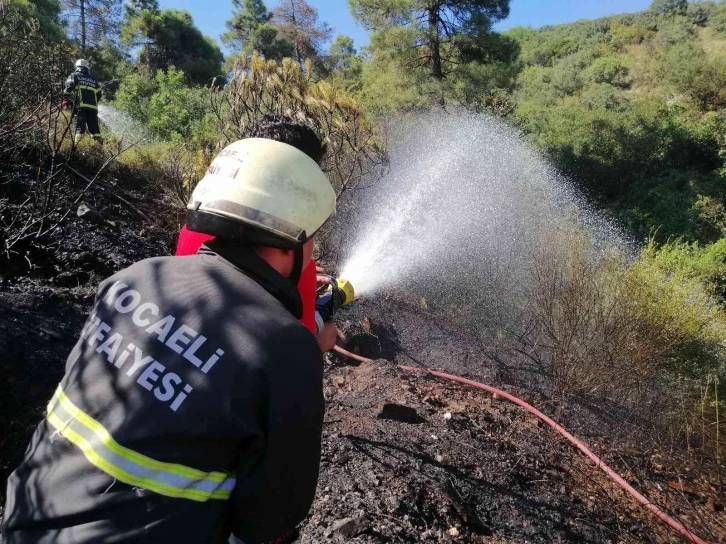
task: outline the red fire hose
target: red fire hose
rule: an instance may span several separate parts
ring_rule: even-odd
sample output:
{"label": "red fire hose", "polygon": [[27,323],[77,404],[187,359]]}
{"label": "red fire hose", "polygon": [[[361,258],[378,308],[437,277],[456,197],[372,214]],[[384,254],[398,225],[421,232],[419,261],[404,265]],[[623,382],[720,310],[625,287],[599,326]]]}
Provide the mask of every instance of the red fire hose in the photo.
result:
{"label": "red fire hose", "polygon": [[[546,423],[575,446],[585,455],[589,458],[616,483],[631,495],[636,501],[649,510],[662,521],[688,540],[696,544],[709,544],[664,512],[636,490],[596,455],[581,441],[563,428],[549,417],[524,401],[506,392],[478,382],[428,369],[424,369],[406,366],[400,366],[401,369],[410,372],[422,372],[435,377],[477,388],[500,396],[521,407]],[[345,356],[360,362],[372,362],[372,360],[356,355],[336,346],[335,351]]]}

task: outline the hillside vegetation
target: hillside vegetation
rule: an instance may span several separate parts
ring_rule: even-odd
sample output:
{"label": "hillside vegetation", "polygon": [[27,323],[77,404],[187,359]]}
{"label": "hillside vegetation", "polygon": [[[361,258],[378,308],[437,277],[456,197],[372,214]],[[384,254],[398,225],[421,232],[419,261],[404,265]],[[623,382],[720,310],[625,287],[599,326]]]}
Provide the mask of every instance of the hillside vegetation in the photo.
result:
{"label": "hillside vegetation", "polygon": [[516,28],[506,34],[520,45],[519,72],[510,97],[515,105],[512,117],[516,124],[553,158],[554,162],[641,236],[655,233],[659,241],[681,237],[686,241],[714,242],[726,235],[726,174],[724,168],[726,157],[726,7],[721,3],[690,4],[685,12],[646,12],[535,30]]}

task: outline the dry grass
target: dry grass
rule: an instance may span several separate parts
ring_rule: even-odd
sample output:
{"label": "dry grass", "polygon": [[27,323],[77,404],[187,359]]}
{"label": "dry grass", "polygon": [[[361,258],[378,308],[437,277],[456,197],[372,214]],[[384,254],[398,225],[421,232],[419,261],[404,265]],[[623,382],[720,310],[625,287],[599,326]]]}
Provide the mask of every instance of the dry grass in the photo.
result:
{"label": "dry grass", "polygon": [[587,235],[573,227],[564,227],[543,239],[536,258],[535,283],[529,314],[532,324],[524,342],[535,349],[540,362],[553,379],[553,395],[564,402],[576,394],[602,398],[618,404],[646,419],[656,428],[667,430],[670,439],[721,458],[723,431],[723,396],[719,378],[726,368],[726,316],[698,281],[677,272],[663,270],[657,258],[657,250],[650,244],[632,264],[614,250],[595,251]]}

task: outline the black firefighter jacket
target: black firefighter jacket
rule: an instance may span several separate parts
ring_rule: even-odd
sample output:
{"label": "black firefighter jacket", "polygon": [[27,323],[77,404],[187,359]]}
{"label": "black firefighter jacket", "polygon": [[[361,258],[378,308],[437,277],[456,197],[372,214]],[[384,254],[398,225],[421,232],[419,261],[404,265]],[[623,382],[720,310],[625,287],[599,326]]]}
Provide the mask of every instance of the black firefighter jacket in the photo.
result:
{"label": "black firefighter jacket", "polygon": [[98,110],[98,104],[102,95],[101,87],[97,80],[91,75],[87,69],[79,69],[69,75],[65,83],[64,93],[73,97],[73,101],[76,108]]}
{"label": "black firefighter jacket", "polygon": [[251,251],[213,241],[196,256],[147,259],[122,271],[100,284],[93,311],[66,365],[66,374],[48,406],[48,416],[37,428],[22,464],[10,477],[3,530],[4,544],[131,542],[175,543],[226,542],[231,533],[246,543],[281,542],[308,513],[317,486],[324,405],[322,386],[322,355],[312,334],[295,319],[302,307],[295,287]]}

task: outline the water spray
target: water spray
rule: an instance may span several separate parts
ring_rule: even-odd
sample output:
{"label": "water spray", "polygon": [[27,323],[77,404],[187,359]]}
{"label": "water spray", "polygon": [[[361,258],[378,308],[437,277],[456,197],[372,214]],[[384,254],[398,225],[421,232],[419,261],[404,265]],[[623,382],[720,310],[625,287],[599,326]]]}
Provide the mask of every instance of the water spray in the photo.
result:
{"label": "water spray", "polygon": [[123,139],[128,139],[132,141],[154,141],[155,139],[153,135],[144,125],[127,114],[108,104],[101,103],[98,107],[98,111],[99,119],[116,138]]}
{"label": "water spray", "polygon": [[[342,268],[342,276],[355,283],[359,293],[370,294],[385,287],[405,287],[426,295],[445,307],[453,308],[472,325],[503,329],[516,322],[529,294],[535,265],[535,255],[545,234],[555,233],[570,221],[591,235],[592,251],[613,246],[627,254],[632,247],[617,227],[592,210],[564,179],[510,127],[484,116],[434,114],[396,125],[391,138],[391,173],[373,188],[372,194],[361,191],[360,216],[355,222],[351,251]],[[501,396],[530,412],[566,438],[638,502],[681,535],[697,544],[707,543],[640,494],[583,443],[543,413],[517,397],[484,384],[427,369],[399,367],[407,371],[421,373],[473,387]],[[336,280],[327,300],[334,311],[353,300],[334,292],[342,289]],[[360,362],[373,362],[336,346],[335,351]]]}
{"label": "water spray", "polygon": [[389,169],[385,176],[365,189],[357,190],[340,274],[354,284],[358,295],[372,295],[383,290],[402,289],[420,295],[439,308],[454,311],[486,337],[497,331],[514,331],[521,321],[536,280],[537,256],[549,242],[572,225],[591,235],[594,252],[610,246],[623,247],[629,244],[617,226],[589,207],[569,182],[513,128],[498,120],[482,115],[458,114],[426,114],[390,124]]}

